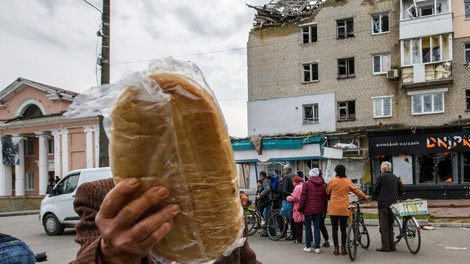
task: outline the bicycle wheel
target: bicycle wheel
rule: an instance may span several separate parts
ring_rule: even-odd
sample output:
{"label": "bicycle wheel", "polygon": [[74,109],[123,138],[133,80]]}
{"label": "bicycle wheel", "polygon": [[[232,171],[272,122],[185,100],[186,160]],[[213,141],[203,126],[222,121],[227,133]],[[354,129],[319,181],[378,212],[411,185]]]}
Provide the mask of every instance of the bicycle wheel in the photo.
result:
{"label": "bicycle wheel", "polygon": [[358,230],[357,223],[351,223],[348,228],[347,239],[347,246],[349,257],[353,262],[356,258],[357,254],[357,232]]}
{"label": "bicycle wheel", "polygon": [[358,241],[362,248],[367,249],[370,245],[370,236],[369,234],[366,226],[363,219],[362,218],[359,220],[358,227]]}
{"label": "bicycle wheel", "polygon": [[394,239],[395,244],[399,242],[400,241],[402,237],[401,233],[402,225],[401,227],[401,222],[398,216],[395,215],[394,218],[393,228],[394,236],[395,236]]}
{"label": "bicycle wheel", "polygon": [[268,236],[269,236],[271,240],[276,241],[278,240],[284,235],[285,231],[285,223],[284,218],[278,213],[280,212],[273,212],[269,217],[266,225]]}
{"label": "bicycle wheel", "polygon": [[420,249],[421,241],[419,226],[416,221],[413,217],[406,217],[404,220],[404,228],[405,240],[408,248],[411,253],[416,254],[417,254]]}
{"label": "bicycle wheel", "polygon": [[260,225],[260,220],[258,215],[254,210],[250,209],[245,209],[244,212],[246,218],[246,222],[248,231],[248,234],[251,235],[255,234],[258,229],[259,229]]}

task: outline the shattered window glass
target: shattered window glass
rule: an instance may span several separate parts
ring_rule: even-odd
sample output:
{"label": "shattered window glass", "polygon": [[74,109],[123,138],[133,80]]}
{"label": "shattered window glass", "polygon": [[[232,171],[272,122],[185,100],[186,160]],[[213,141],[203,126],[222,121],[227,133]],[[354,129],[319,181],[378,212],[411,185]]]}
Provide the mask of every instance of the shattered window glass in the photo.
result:
{"label": "shattered window glass", "polygon": [[312,25],[308,26],[302,27],[302,34],[303,44],[305,44],[312,43],[317,41],[317,29],[316,25]]}
{"label": "shattered window glass", "polygon": [[470,110],[470,90],[466,90],[466,110]]}
{"label": "shattered window glass", "polygon": [[465,17],[466,19],[470,19],[470,1],[466,0],[468,1],[465,1]]}
{"label": "shattered window glass", "polygon": [[465,59],[464,63],[470,63],[470,44],[465,44]]}
{"label": "shattered window glass", "polygon": [[351,18],[349,19],[341,20],[337,20],[337,38],[344,38],[353,37],[354,35],[354,30],[353,19]]}
{"label": "shattered window glass", "polygon": [[303,123],[305,124],[318,122],[319,120],[318,108],[318,104],[311,104],[309,105],[303,105],[304,114]]}
{"label": "shattered window glass", "polygon": [[417,95],[416,95],[412,97],[413,113],[414,114],[418,114],[422,113],[422,107],[421,100],[421,96]]}
{"label": "shattered window glass", "polygon": [[343,78],[354,77],[355,75],[355,67],[354,58],[349,58],[345,59],[338,59],[338,78]]}
{"label": "shattered window glass", "polygon": [[440,113],[444,112],[444,95],[441,91],[441,93],[437,93],[417,95],[412,96],[412,100],[413,114],[423,114],[436,113]]}
{"label": "shattered window glass", "polygon": [[355,101],[348,101],[344,102],[338,102],[338,106],[339,118],[340,121],[353,120],[355,120]]}
{"label": "shattered window glass", "polygon": [[438,93],[434,94],[434,104],[433,111],[436,112],[442,112],[443,110],[443,93]]}
{"label": "shattered window glass", "polygon": [[308,64],[304,64],[303,67],[303,81],[306,82],[314,81],[318,80],[318,64],[316,63],[310,63]]}

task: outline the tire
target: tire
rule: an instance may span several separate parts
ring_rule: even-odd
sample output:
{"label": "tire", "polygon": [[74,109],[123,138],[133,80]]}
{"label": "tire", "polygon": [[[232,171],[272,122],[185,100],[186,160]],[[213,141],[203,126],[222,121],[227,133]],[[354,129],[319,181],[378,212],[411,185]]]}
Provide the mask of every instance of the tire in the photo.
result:
{"label": "tire", "polygon": [[49,235],[52,236],[62,235],[64,231],[64,228],[60,223],[57,218],[54,214],[49,214],[47,215],[46,215],[43,221],[43,224],[45,232]]}
{"label": "tire", "polygon": [[420,233],[419,226],[414,218],[410,217],[406,217],[404,221],[404,226],[405,240],[408,248],[411,253],[416,254],[419,252],[421,244],[421,238]]}
{"label": "tire", "polygon": [[348,228],[347,237],[347,248],[349,257],[353,262],[356,258],[357,254],[357,232],[358,230],[357,223],[351,223]]}
{"label": "tire", "polygon": [[286,229],[286,225],[284,219],[279,213],[280,212],[274,212],[276,213],[272,213],[269,217],[266,225],[266,229],[267,233],[271,240],[276,241],[280,239],[285,233]]}
{"label": "tire", "polygon": [[370,236],[368,232],[367,228],[362,218],[359,220],[358,229],[358,240],[361,247],[365,249],[369,248],[370,244]]}
{"label": "tire", "polygon": [[401,228],[402,228],[400,219],[395,214],[394,219],[393,227],[394,237],[395,235],[394,240],[395,244],[399,242],[401,239],[402,238],[401,233]]}
{"label": "tire", "polygon": [[250,235],[252,235],[256,233],[260,226],[260,220],[258,216],[254,210],[250,209],[245,209],[244,212],[246,219],[247,227],[249,236]]}

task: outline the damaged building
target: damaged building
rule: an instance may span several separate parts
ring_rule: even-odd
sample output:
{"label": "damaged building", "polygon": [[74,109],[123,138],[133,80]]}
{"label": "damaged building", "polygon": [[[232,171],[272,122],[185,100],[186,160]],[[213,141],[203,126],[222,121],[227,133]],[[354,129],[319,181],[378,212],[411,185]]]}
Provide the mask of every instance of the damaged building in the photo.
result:
{"label": "damaged building", "polygon": [[470,198],[470,69],[468,65],[470,58],[470,26],[468,2],[460,0],[327,0],[323,1],[272,1],[262,6],[248,6],[257,10],[247,46],[248,68],[248,134],[259,142],[257,149],[250,139],[233,139],[236,161],[242,165],[246,188],[252,187],[260,170],[277,173],[283,164],[290,163],[294,168],[294,173],[301,171],[306,175],[311,167],[319,165],[327,179],[334,176],[334,166],[339,163],[346,164],[348,176],[367,187],[373,186],[381,161],[392,161],[394,173],[404,179],[408,196],[428,198]]}

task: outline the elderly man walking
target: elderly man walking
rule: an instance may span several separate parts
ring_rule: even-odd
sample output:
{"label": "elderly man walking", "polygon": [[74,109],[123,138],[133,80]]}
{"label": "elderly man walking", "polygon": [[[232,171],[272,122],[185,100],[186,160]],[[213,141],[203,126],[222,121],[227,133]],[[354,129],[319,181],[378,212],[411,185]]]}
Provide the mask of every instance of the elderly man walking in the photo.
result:
{"label": "elderly man walking", "polygon": [[382,246],[376,251],[385,252],[396,251],[396,247],[394,241],[393,222],[394,220],[393,213],[390,208],[390,204],[397,202],[397,196],[403,194],[403,187],[398,177],[391,172],[392,166],[390,162],[385,161],[381,163],[380,170],[381,174],[377,177],[377,181],[374,192],[374,196],[378,204],[379,224],[379,229],[381,236],[381,240]]}

